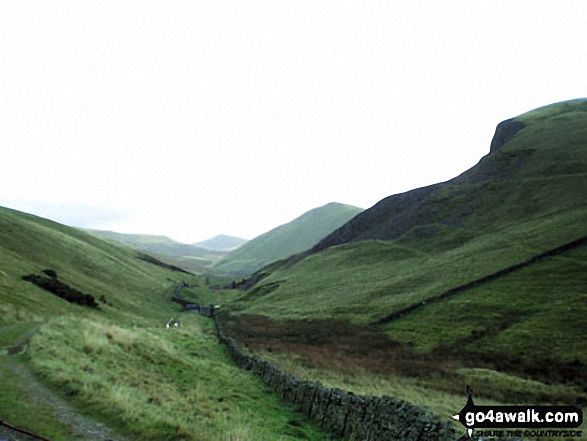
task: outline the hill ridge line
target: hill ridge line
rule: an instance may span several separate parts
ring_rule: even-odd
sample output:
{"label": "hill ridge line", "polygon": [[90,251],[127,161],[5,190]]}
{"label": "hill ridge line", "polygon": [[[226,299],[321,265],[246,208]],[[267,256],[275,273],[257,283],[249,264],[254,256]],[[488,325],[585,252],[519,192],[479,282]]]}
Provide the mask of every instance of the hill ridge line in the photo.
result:
{"label": "hill ridge line", "polygon": [[438,302],[456,294],[460,293],[489,282],[534,264],[545,258],[554,256],[579,246],[587,242],[587,235],[586,235],[555,248],[541,253],[523,262],[502,269],[490,274],[450,289],[438,295],[427,298],[397,311],[375,322],[370,323],[373,325],[383,325],[400,318],[425,306],[430,303]]}

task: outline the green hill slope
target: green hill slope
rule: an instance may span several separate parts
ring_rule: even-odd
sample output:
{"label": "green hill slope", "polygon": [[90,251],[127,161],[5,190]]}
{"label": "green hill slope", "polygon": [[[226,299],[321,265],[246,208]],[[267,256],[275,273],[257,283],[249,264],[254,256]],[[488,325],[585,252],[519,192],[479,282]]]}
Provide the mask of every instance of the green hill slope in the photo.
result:
{"label": "green hill slope", "polygon": [[359,208],[337,203],[331,203],[324,206],[311,210],[287,224],[282,225],[253,239],[227,255],[215,264],[213,268],[224,273],[238,276],[249,274],[269,263],[306,250],[313,246],[322,238],[363,210]]}
{"label": "green hill slope", "polygon": [[[493,150],[474,167],[451,181],[388,197],[357,216],[321,241],[307,253],[276,269],[243,297],[238,306],[251,313],[261,312],[280,317],[342,317],[359,322],[375,321],[411,304],[525,260],[587,234],[587,211],[585,189],[587,185],[587,100],[578,100],[545,107],[500,124],[494,139]],[[501,145],[496,140],[512,125],[518,130]]]}
{"label": "green hill slope", "polygon": [[[388,390],[416,404],[429,405],[436,411],[449,416],[445,403],[459,400],[449,395],[426,402],[432,394],[421,394],[421,387],[461,396],[465,384],[471,384],[478,394],[502,402],[587,403],[587,345],[583,337],[587,331],[586,271],[587,267],[587,100],[579,100],[543,107],[498,125],[490,153],[468,171],[450,181],[387,198],[358,215],[306,252],[258,272],[265,277],[234,299],[230,313],[223,318],[231,331],[247,345],[306,377],[360,393],[384,393]],[[413,385],[398,392],[397,382]]]}
{"label": "green hill slope", "polygon": [[[182,285],[180,296],[206,304],[217,301],[198,277],[172,270],[167,266],[132,249],[45,219],[0,207],[0,397],[0,419],[55,441],[78,439],[204,440],[235,439],[328,439],[315,426],[286,406],[253,375],[237,368],[217,340],[212,320],[194,313],[180,313],[181,307],[170,300]],[[89,295],[96,302],[84,306],[67,300]],[[58,295],[22,278],[32,274]],[[167,330],[165,324],[171,317],[179,318],[181,327]]]}
{"label": "green hill slope", "polygon": [[[21,279],[25,274],[40,274],[43,270],[50,269],[56,272],[60,280],[97,298],[104,296],[108,303],[116,306],[103,305],[103,309],[114,314],[143,313],[148,317],[153,305],[160,305],[162,293],[172,284],[166,279],[171,278],[179,280],[186,275],[145,262],[137,252],[105,241],[78,230],[41,218],[5,208],[0,208],[0,288],[4,305],[22,310],[43,318],[57,314],[74,313],[80,307],[68,303]],[[13,314],[1,314],[0,323],[14,320]]]}
{"label": "green hill slope", "polygon": [[348,242],[369,239],[394,240],[406,235],[427,240],[450,233],[464,240],[479,233],[494,231],[512,224],[579,207],[585,202],[585,194],[579,190],[584,183],[587,165],[585,142],[587,138],[587,100],[577,100],[544,107],[504,122],[499,125],[491,145],[491,152],[474,167],[450,181],[388,197],[359,215],[316,245],[313,251]]}

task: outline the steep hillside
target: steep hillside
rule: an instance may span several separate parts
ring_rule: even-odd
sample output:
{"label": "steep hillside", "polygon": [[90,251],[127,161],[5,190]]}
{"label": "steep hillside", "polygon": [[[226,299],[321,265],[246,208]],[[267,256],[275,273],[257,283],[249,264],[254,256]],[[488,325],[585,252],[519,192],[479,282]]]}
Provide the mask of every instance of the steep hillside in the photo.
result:
{"label": "steep hillside", "polygon": [[466,237],[488,231],[496,230],[511,224],[579,207],[585,202],[585,195],[579,189],[585,178],[587,163],[585,143],[587,138],[587,100],[576,100],[545,107],[503,122],[497,127],[489,154],[474,167],[452,180],[385,198],[373,207],[365,211],[321,241],[312,249],[313,253],[334,245],[369,239],[394,240],[406,235],[428,239],[444,235],[449,231]]}
{"label": "steep hillside", "polygon": [[308,249],[317,243],[320,239],[345,223],[363,210],[359,208],[337,203],[331,203],[324,206],[311,210],[287,224],[282,225],[253,239],[227,255],[214,265],[214,269],[233,275],[248,275],[265,265],[288,256]]}
{"label": "steep hillside", "polygon": [[231,251],[241,246],[247,242],[248,240],[232,236],[223,235],[219,235],[209,239],[194,244],[194,245],[212,250],[221,251]]}
{"label": "steep hillside", "polygon": [[[173,270],[161,262],[133,249],[60,224],[10,209],[0,208],[0,397],[0,421],[31,431],[54,441],[69,441],[75,439],[162,440],[277,439],[290,440],[301,439],[321,440],[329,438],[291,408],[281,404],[277,395],[271,393],[251,374],[236,367],[217,340],[212,320],[193,312],[181,312],[181,306],[170,300],[176,295],[206,304],[216,300],[198,277]],[[180,327],[166,329],[171,316]]]}
{"label": "steep hillside", "polygon": [[145,261],[140,253],[100,239],[84,232],[41,218],[5,208],[0,208],[0,290],[4,306],[14,311],[0,315],[0,323],[14,320],[13,313],[18,310],[41,317],[77,311],[79,307],[66,302],[22,279],[26,274],[43,274],[42,270],[53,270],[57,275],[59,280],[98,299],[104,295],[108,304],[101,305],[102,309],[115,314],[144,313],[146,317],[150,316],[153,305],[159,305],[167,290],[173,283],[166,279],[180,280],[189,276]]}
{"label": "steep hillside", "polygon": [[225,255],[227,251],[209,248],[204,247],[196,244],[186,244],[175,241],[165,236],[161,236],[138,234],[128,234],[99,230],[88,230],[88,232],[97,236],[125,244],[146,252],[170,263],[192,271],[199,272],[204,271],[215,262]]}
{"label": "steep hillside", "polygon": [[587,367],[585,278],[587,263],[587,100],[577,100],[544,107],[499,124],[488,155],[471,169],[450,181],[389,197],[361,213],[309,250],[258,272],[260,281],[236,297],[223,320],[241,344],[270,358],[298,375],[357,393],[389,393],[448,415],[461,399],[465,383],[472,386],[477,395],[503,403],[587,403]]}
{"label": "steep hillside", "polygon": [[[493,150],[475,166],[453,180],[389,197],[361,213],[321,241],[308,252],[275,269],[240,301],[239,307],[251,312],[261,312],[278,316],[345,317],[355,321],[375,321],[411,304],[528,259],[540,253],[587,235],[587,208],[584,190],[587,186],[587,100],[577,100],[545,107],[500,124],[493,142]],[[518,130],[503,141],[500,134],[513,124]]]}

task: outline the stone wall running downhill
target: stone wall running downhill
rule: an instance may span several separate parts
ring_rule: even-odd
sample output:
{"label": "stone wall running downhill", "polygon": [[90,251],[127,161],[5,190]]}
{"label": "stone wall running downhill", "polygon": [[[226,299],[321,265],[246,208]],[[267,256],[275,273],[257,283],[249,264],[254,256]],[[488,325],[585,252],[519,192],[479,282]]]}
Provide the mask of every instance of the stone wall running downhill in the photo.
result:
{"label": "stone wall running downhill", "polygon": [[234,340],[226,335],[217,317],[213,316],[220,342],[226,345],[231,356],[239,367],[253,372],[263,380],[265,384],[286,400],[296,405],[300,411],[313,419],[323,428],[334,436],[357,441],[378,441],[395,440],[418,441],[453,441],[457,439],[453,425],[442,420],[429,411],[418,407],[397,398],[383,397],[360,396],[337,389],[323,387],[320,383],[302,380],[285,373],[274,364],[258,357],[245,354],[239,349]]}
{"label": "stone wall running downhill", "polygon": [[448,290],[438,295],[430,297],[424,300],[408,306],[385,317],[374,323],[376,325],[386,324],[431,303],[441,301],[456,294],[466,291],[497,279],[542,261],[547,258],[559,255],[566,251],[579,247],[587,243],[587,235],[577,239],[558,247],[539,254],[523,262],[508,267],[467,283]]}

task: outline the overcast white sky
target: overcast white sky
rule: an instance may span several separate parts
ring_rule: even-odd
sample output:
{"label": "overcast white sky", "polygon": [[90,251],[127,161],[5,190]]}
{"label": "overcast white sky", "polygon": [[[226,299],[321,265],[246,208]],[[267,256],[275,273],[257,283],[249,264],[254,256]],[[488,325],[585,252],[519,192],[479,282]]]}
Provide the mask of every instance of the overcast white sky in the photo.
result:
{"label": "overcast white sky", "polygon": [[585,1],[340,1],[193,1],[21,1],[0,1],[0,205],[31,212],[70,225],[138,233],[163,234],[188,243],[225,233],[250,239],[332,200],[367,208],[389,195],[450,179],[476,164],[488,151],[495,127],[500,121],[550,103],[587,96],[586,5]]}

